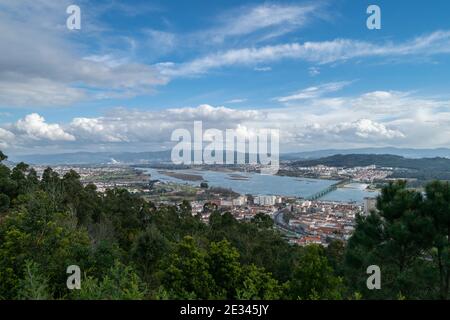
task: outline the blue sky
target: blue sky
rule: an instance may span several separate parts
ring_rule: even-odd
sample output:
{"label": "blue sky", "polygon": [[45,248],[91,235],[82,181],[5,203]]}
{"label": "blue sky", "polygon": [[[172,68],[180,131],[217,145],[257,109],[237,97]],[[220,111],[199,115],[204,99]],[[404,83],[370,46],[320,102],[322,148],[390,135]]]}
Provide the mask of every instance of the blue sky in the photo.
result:
{"label": "blue sky", "polygon": [[[448,1],[354,1],[350,0],[320,1],[111,1],[65,1],[38,0],[0,1],[0,147],[10,153],[22,153],[115,150],[158,150],[171,147],[170,134],[176,128],[192,128],[193,121],[202,120],[205,127],[222,129],[237,128],[247,132],[261,128],[279,128],[282,152],[330,148],[393,146],[416,147],[448,147],[450,140],[450,26]],[[81,9],[81,30],[66,30],[66,6],[76,3]],[[367,8],[371,3],[381,7],[382,30],[369,30],[366,26]]]}

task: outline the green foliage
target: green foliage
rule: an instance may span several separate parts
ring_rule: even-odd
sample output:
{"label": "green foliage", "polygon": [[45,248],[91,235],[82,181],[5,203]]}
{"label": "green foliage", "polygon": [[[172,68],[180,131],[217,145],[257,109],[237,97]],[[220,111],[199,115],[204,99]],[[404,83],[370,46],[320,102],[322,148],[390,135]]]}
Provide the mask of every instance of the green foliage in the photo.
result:
{"label": "green foliage", "polygon": [[239,252],[232,246],[230,242],[226,240],[223,240],[219,242],[212,242],[210,245],[209,253],[208,257],[209,271],[212,276],[219,291],[226,292],[226,298],[231,299],[236,296],[236,290],[239,285],[242,270],[239,260]]}
{"label": "green foliage", "polygon": [[0,225],[0,295],[7,297],[16,295],[18,281],[23,275],[23,271],[27,260],[33,260],[41,266],[45,266],[50,288],[56,295],[63,294],[61,283],[65,283],[65,270],[68,265],[75,264],[85,267],[84,263],[88,260],[90,253],[88,236],[86,232],[76,228],[76,221],[66,214],[52,212],[50,202],[45,192],[39,192],[18,197],[16,210],[9,214]]}
{"label": "green foliage", "polygon": [[133,245],[131,252],[131,256],[136,266],[146,280],[150,282],[155,280],[153,276],[157,270],[157,265],[169,250],[169,242],[159,230],[153,225],[152,225],[139,235]]}
{"label": "green foliage", "polygon": [[274,223],[272,219],[269,215],[262,213],[257,213],[252,219],[252,223],[254,223],[258,228],[269,229],[273,227],[274,225]]}
{"label": "green foliage", "polygon": [[25,262],[24,279],[19,280],[17,298],[21,300],[49,300],[52,296],[49,292],[48,284],[48,280],[45,276],[41,271],[38,265],[34,262],[29,260]]}
{"label": "green foliage", "polygon": [[10,204],[10,198],[5,194],[0,194],[0,213],[5,211],[9,208]]}
{"label": "green foliage", "polygon": [[[377,204],[378,211],[366,217],[358,215],[354,233],[347,244],[340,241],[331,241],[327,248],[315,245],[306,247],[292,246],[277,232],[270,217],[261,213],[248,222],[237,221],[229,212],[219,212],[216,205],[206,204],[203,211],[210,213],[209,224],[204,224],[198,216],[193,216],[189,202],[184,201],[178,205],[153,204],[123,189],[113,189],[100,194],[94,185],[83,185],[78,174],[73,170],[61,177],[48,167],[40,180],[32,168],[22,162],[12,169],[0,163],[0,298],[7,299],[293,299],[447,299],[449,291],[450,261],[450,190],[449,183],[434,182],[426,186],[424,195],[408,189],[405,182],[392,183],[383,188]],[[66,287],[68,265],[79,265],[84,275],[80,290],[69,291]],[[371,265],[379,265],[382,273],[382,290],[368,290],[366,268]],[[7,158],[0,150],[0,162]]]}
{"label": "green foliage", "polygon": [[343,288],[342,279],[335,276],[333,270],[330,265],[325,254],[323,247],[316,245],[308,245],[301,253],[293,273],[293,278],[289,284],[289,288],[291,296],[300,299],[343,299]]}
{"label": "green foliage", "polygon": [[110,268],[101,280],[91,277],[86,277],[81,283],[81,290],[73,290],[73,298],[81,300],[141,300],[145,298],[146,292],[144,283],[140,280],[139,276],[135,273],[131,267],[124,265],[118,261],[116,261],[113,267]]}
{"label": "green foliage", "polygon": [[428,226],[427,232],[431,235],[430,244],[433,249],[431,253],[439,271],[439,294],[441,299],[447,299],[449,294],[450,286],[450,186],[448,182],[440,182],[436,181],[426,186],[426,198],[424,206],[424,215],[428,223],[427,228]]}
{"label": "green foliage", "polygon": [[1,151],[0,152],[0,162],[5,161],[3,160],[7,160],[8,157]]}
{"label": "green foliage", "polygon": [[[406,188],[406,182],[399,181],[384,187],[377,203],[378,212],[365,217],[358,217],[356,229],[348,244],[345,260],[346,275],[349,285],[362,293],[365,298],[375,298],[396,299],[400,295],[410,299],[436,298],[439,291],[442,299],[449,293],[445,283],[448,267],[441,263],[442,268],[437,268],[432,264],[439,265],[439,261],[448,263],[445,257],[445,245],[448,240],[446,228],[441,227],[449,213],[449,197],[445,195],[446,188],[444,183],[436,182],[428,185],[425,199],[421,193]],[[365,283],[366,276],[365,271],[369,265],[379,265],[382,271],[383,283],[383,290],[367,290]]]}
{"label": "green foliage", "polygon": [[345,244],[343,241],[339,240],[334,240],[329,243],[329,244],[325,250],[325,255],[326,255],[331,266],[337,275],[341,275],[342,273],[342,268],[344,260],[345,252]]}
{"label": "green foliage", "polygon": [[121,189],[116,189],[107,191],[102,203],[106,218],[112,222],[117,240],[120,246],[127,251],[130,250],[133,243],[141,231],[145,230],[145,222],[144,217],[150,214],[150,209],[143,199],[137,197],[131,194],[127,190]]}
{"label": "green foliage", "polygon": [[162,277],[162,283],[165,289],[171,293],[173,299],[185,299],[191,297],[198,299],[206,299],[213,298],[216,291],[216,285],[212,276],[209,272],[209,268],[207,252],[196,245],[194,238],[187,236],[176,246],[174,251],[169,257],[164,267]]}
{"label": "green foliage", "polygon": [[254,265],[250,265],[243,268],[239,286],[237,290],[237,298],[244,300],[274,300],[282,298],[284,288],[280,285],[278,281],[269,273],[265,272],[265,270]]}

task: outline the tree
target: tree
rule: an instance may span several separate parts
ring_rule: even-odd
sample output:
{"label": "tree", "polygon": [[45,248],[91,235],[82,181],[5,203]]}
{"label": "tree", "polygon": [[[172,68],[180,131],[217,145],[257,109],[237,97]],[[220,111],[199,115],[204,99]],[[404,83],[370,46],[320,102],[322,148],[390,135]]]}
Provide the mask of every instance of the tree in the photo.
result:
{"label": "tree", "polygon": [[252,219],[252,223],[256,224],[258,228],[268,229],[273,227],[274,223],[272,218],[268,215],[264,213],[258,212]]}
{"label": "tree", "polygon": [[10,202],[10,198],[5,194],[1,194],[0,192],[0,213],[4,212],[5,211],[9,208]]}
{"label": "tree", "polygon": [[115,235],[120,246],[124,250],[129,251],[134,241],[140,232],[145,229],[145,225],[142,224],[140,218],[141,212],[146,206],[144,200],[133,195],[124,189],[116,189],[112,190],[108,190],[104,196],[102,205],[106,218],[110,220],[114,228]]}
{"label": "tree", "polygon": [[252,264],[244,267],[241,276],[239,286],[237,289],[237,298],[244,300],[272,300],[281,299],[283,292],[283,288],[276,279],[274,279],[270,273],[265,272],[264,268],[258,267]]}
{"label": "tree", "polygon": [[241,266],[239,260],[239,252],[232,246],[230,242],[226,240],[223,240],[219,242],[212,242],[210,245],[208,258],[209,270],[218,288],[226,294],[226,299],[233,299],[236,295],[236,289],[241,276]]}
{"label": "tree", "polygon": [[139,235],[133,244],[131,251],[131,256],[141,274],[146,281],[151,281],[156,270],[157,265],[161,260],[169,251],[169,243],[168,241],[155,225],[152,225]]}
{"label": "tree", "polygon": [[84,188],[80,190],[78,195],[77,204],[75,208],[78,222],[79,225],[87,226],[93,223],[99,223],[103,217],[103,214],[101,206],[101,199],[97,191],[97,187],[92,184],[87,184]]}
{"label": "tree", "polygon": [[196,245],[194,238],[187,236],[175,247],[175,252],[170,255],[162,270],[162,274],[161,278],[164,289],[168,292],[173,299],[184,299],[188,298],[205,299],[213,298],[217,292],[216,285],[212,276],[209,272],[208,260],[206,251]]}
{"label": "tree", "polygon": [[325,250],[325,253],[327,257],[331,267],[335,270],[337,274],[340,274],[342,270],[341,271],[343,265],[345,253],[345,243],[341,240],[334,240],[329,243]]}
{"label": "tree", "polygon": [[32,192],[37,189],[38,183],[36,172],[34,169],[30,169],[29,165],[25,164],[26,163],[21,162],[14,167],[11,173],[11,179],[15,182],[16,186],[16,191],[14,197],[18,195]]}
{"label": "tree", "polygon": [[[430,246],[430,241],[432,234],[427,217],[422,214],[424,203],[423,196],[418,192],[407,189],[404,180],[384,186],[377,202],[378,212],[373,212],[367,217],[357,217],[355,230],[348,243],[345,257],[346,271],[346,278],[353,289],[360,292],[367,298],[386,298],[395,299],[400,295],[410,298],[423,298],[430,297],[430,291],[429,284],[434,282],[433,278],[435,274],[430,265],[427,251]],[[381,268],[383,276],[383,290],[368,290],[366,286],[366,268],[371,265],[376,265]]]}
{"label": "tree", "polygon": [[41,189],[46,192],[51,200],[53,208],[56,212],[62,208],[63,194],[63,189],[62,182],[60,178],[58,173],[54,171],[49,167],[44,170],[41,181]]}
{"label": "tree", "polygon": [[450,187],[449,182],[442,182],[436,181],[426,186],[426,198],[424,208],[424,216],[429,219],[429,232],[432,236],[431,247],[435,249],[432,251],[434,260],[435,260],[439,271],[439,290],[441,299],[447,299],[449,294],[450,270]]}
{"label": "tree", "polygon": [[3,161],[7,159],[7,156],[5,155],[0,151],[0,195],[4,195],[8,197],[8,201],[5,197],[2,197],[2,203],[6,210],[7,208],[5,204],[10,202],[16,196],[17,186],[16,182],[11,179],[11,171],[8,167],[1,163]]}
{"label": "tree", "polygon": [[74,264],[79,265],[84,271],[89,269],[90,254],[89,239],[86,232],[76,228],[76,223],[71,216],[63,213],[57,213],[52,210],[51,201],[46,193],[41,191],[31,194],[18,196],[16,207],[12,212],[8,213],[0,225],[0,296],[11,299],[17,295],[20,279],[24,279],[24,272],[27,260],[32,260],[40,266],[45,266],[45,275],[48,280],[49,290],[57,296],[66,294],[65,287],[60,285],[66,281],[65,271],[68,266]]}
{"label": "tree", "polygon": [[114,265],[109,269],[104,277],[100,280],[89,276],[82,280],[80,290],[75,290],[71,293],[74,299],[85,300],[141,300],[145,298],[146,294],[146,290],[144,285],[138,276],[131,267],[124,265],[117,260]]}
{"label": "tree", "polygon": [[296,299],[342,299],[343,287],[342,280],[334,275],[333,269],[331,268],[325,255],[323,247],[316,245],[310,245],[305,247],[293,272],[293,277],[289,284],[289,289],[291,298]]}
{"label": "tree", "polygon": [[52,296],[49,292],[48,283],[48,279],[45,277],[36,263],[30,260],[25,262],[24,278],[19,281],[18,288],[17,298],[21,300],[48,300],[52,298]]}
{"label": "tree", "polygon": [[62,204],[70,211],[72,215],[77,217],[79,223],[83,224],[88,218],[85,211],[81,210],[80,206],[83,201],[83,191],[84,191],[82,183],[81,183],[79,174],[73,170],[71,170],[64,175],[62,181],[63,195]]}

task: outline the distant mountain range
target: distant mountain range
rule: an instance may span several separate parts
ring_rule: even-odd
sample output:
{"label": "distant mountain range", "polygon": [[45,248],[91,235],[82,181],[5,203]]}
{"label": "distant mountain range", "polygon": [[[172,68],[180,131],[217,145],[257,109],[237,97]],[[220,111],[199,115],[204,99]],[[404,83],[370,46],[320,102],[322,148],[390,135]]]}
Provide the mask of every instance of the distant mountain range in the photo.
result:
{"label": "distant mountain range", "polygon": [[435,171],[450,172],[450,159],[441,157],[413,159],[414,158],[406,158],[401,156],[384,154],[385,155],[369,154],[349,154],[345,155],[340,154],[317,159],[306,159],[295,161],[292,164],[296,166],[307,167],[321,165],[336,167],[345,167],[350,168],[354,167],[375,165],[379,167],[400,168],[415,170],[421,170],[425,169],[431,171]]}
{"label": "distant mountain range", "polygon": [[395,155],[380,154],[339,154],[331,156],[317,159],[305,159],[293,161],[290,165],[302,167],[308,167],[322,165],[333,167],[342,167],[349,168],[363,166],[375,165],[380,167],[394,168],[393,174],[389,177],[400,179],[416,179],[418,187],[424,182],[432,180],[445,180],[450,181],[450,159],[442,157],[412,158],[407,158]]}
{"label": "distant mountain range", "polygon": [[[166,151],[146,152],[83,152],[52,154],[18,155],[11,155],[9,160],[16,163],[21,161],[32,164],[48,165],[63,164],[139,164],[149,163],[167,162],[171,161],[171,150]],[[445,148],[435,149],[416,149],[394,148],[378,148],[346,149],[334,149],[314,151],[290,153],[285,153],[280,156],[281,160],[288,160],[292,161],[299,160],[309,160],[322,158],[340,154],[341,155],[352,155],[353,159],[355,154],[362,155],[393,155],[411,159],[430,158],[440,157],[441,158],[450,158],[450,149]]]}
{"label": "distant mountain range", "polygon": [[83,152],[54,154],[38,154],[34,155],[10,156],[9,159],[14,162],[24,162],[32,164],[43,165],[70,164],[121,164],[119,163],[128,164],[136,164],[154,162],[165,162],[170,161],[171,151],[158,151],[156,152],[141,152],[137,153],[127,152]]}
{"label": "distant mountain range", "polygon": [[402,156],[402,157],[415,159],[420,158],[432,158],[437,157],[450,158],[450,148],[424,149],[404,148],[386,147],[383,148],[369,148],[347,149],[332,149],[313,151],[283,154],[281,158],[285,160],[310,159],[315,159],[340,154],[344,155],[351,154],[355,154],[392,155]]}

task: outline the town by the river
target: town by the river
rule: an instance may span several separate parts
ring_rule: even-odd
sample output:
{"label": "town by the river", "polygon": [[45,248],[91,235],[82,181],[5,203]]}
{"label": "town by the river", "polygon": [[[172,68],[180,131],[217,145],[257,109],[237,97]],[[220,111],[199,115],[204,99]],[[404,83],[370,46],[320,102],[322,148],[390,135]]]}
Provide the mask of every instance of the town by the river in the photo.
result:
{"label": "town by the river", "polygon": [[[209,186],[230,189],[241,194],[264,195],[274,195],[296,197],[307,198],[337,183],[339,181],[332,180],[304,178],[270,175],[263,175],[258,173],[248,172],[241,172],[237,173],[207,170],[195,170],[191,169],[183,170],[175,170],[176,174],[173,174],[174,170],[170,171],[163,171],[152,168],[141,169],[154,180],[158,180],[162,182],[169,182],[182,184],[197,185],[202,181],[207,182]],[[379,192],[366,189],[367,184],[361,183],[350,183],[339,187],[324,195],[321,199],[327,201],[363,203],[364,198],[369,197],[375,197]],[[189,179],[185,177],[196,177],[196,179]]]}

